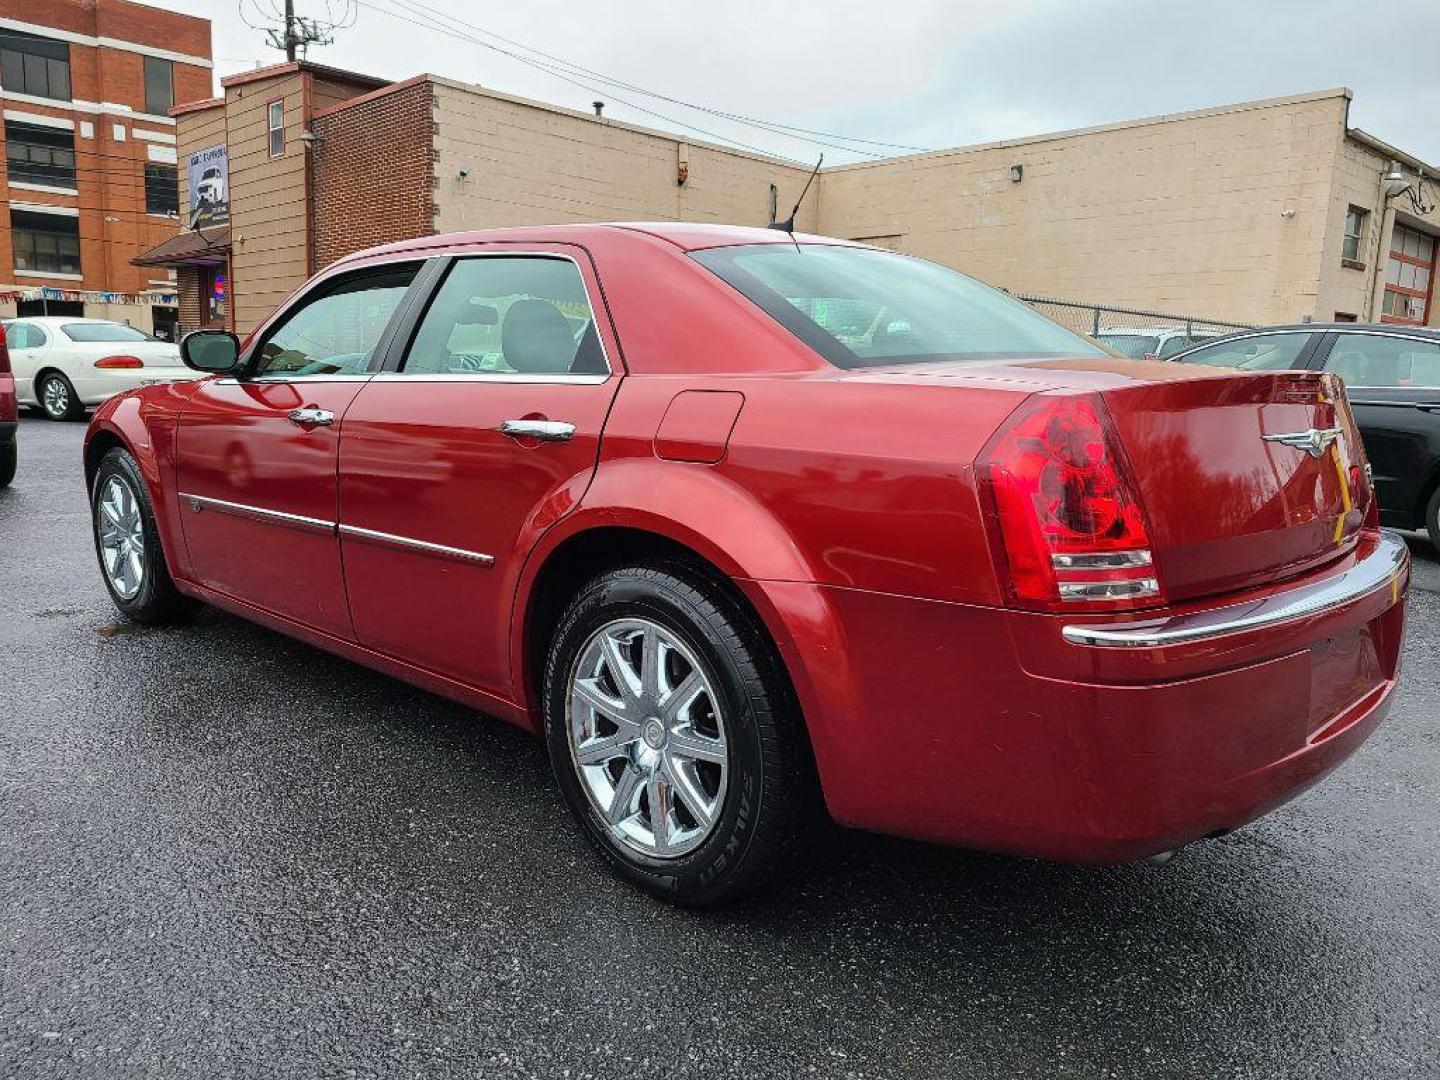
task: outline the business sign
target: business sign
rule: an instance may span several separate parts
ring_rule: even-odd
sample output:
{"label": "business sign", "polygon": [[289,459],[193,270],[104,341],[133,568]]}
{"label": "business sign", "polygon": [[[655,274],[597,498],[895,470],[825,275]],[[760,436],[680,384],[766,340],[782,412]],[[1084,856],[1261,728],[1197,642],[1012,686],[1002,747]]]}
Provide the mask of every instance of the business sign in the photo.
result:
{"label": "business sign", "polygon": [[221,144],[193,153],[188,160],[189,224],[196,227],[224,224],[229,220],[229,205],[227,145]]}

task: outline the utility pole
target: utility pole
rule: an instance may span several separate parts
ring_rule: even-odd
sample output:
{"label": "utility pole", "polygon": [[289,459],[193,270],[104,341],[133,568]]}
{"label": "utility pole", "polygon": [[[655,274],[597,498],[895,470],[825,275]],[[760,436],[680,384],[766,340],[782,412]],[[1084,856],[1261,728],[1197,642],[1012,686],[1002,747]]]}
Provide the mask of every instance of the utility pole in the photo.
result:
{"label": "utility pole", "polygon": [[[288,63],[305,56],[310,45],[326,45],[333,41],[332,31],[342,25],[349,25],[350,23],[322,25],[315,20],[296,15],[294,0],[284,0],[283,27],[265,27],[264,31],[272,46],[284,51]],[[353,11],[349,19],[353,23]]]}
{"label": "utility pole", "polygon": [[294,12],[294,0],[285,0],[284,11],[284,45],[288,63],[296,60],[296,37],[293,30],[295,17]]}

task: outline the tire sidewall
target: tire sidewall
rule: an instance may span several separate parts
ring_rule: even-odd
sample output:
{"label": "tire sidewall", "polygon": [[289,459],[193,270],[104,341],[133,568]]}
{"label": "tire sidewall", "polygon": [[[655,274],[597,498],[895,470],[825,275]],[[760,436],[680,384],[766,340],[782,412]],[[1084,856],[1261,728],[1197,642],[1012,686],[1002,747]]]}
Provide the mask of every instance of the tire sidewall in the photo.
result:
{"label": "tire sidewall", "polygon": [[[749,847],[757,825],[764,774],[763,748],[754,711],[735,660],[723,639],[724,627],[712,625],[713,612],[695,604],[690,594],[693,587],[667,574],[622,569],[597,578],[578,596],[565,615],[553,643],[547,667],[544,693],[546,736],[552,764],[567,802],[589,837],[622,874],[652,892],[680,902],[698,899],[736,870]],[[730,755],[726,793],[719,822],[703,843],[693,851],[674,859],[658,859],[644,855],[615,838],[586,793],[570,753],[568,683],[581,648],[594,632],[607,623],[625,617],[650,618],[678,637],[698,660],[720,701]]]}
{"label": "tire sidewall", "polygon": [[1434,547],[1440,552],[1440,488],[1436,489],[1428,502],[1424,524]]}
{"label": "tire sidewall", "polygon": [[[97,471],[91,494],[92,534],[102,580],[114,603],[126,616],[141,622],[150,620],[157,605],[160,585],[160,571],[164,566],[164,557],[147,489],[134,458],[127,451],[116,449],[106,454]],[[139,507],[144,534],[145,570],[141,587],[134,597],[126,599],[116,592],[104,567],[104,557],[100,539],[100,498],[106,483],[113,476],[119,476],[129,487]]]}

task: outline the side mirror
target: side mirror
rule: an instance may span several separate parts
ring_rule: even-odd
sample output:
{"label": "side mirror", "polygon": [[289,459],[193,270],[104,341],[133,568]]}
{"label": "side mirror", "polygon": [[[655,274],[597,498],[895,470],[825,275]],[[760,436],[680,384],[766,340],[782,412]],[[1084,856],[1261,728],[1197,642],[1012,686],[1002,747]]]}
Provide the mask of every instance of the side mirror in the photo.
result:
{"label": "side mirror", "polygon": [[181,356],[184,363],[194,370],[212,374],[222,374],[231,372],[238,366],[240,348],[238,337],[229,331],[204,329],[192,332],[184,336],[180,344]]}

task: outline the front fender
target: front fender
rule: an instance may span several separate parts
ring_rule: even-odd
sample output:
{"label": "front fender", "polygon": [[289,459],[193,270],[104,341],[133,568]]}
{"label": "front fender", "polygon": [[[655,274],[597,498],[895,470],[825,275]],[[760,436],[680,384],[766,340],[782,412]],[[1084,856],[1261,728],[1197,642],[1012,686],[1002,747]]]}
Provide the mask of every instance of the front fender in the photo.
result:
{"label": "front fender", "polygon": [[113,445],[123,446],[136,461],[149,494],[171,578],[188,580],[191,576],[189,558],[184,543],[175,484],[175,442],[179,414],[196,383],[175,383],[142,388],[108,398],[95,409],[84,439],[84,463],[87,495],[93,486],[94,474],[105,452]]}

